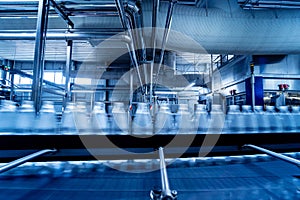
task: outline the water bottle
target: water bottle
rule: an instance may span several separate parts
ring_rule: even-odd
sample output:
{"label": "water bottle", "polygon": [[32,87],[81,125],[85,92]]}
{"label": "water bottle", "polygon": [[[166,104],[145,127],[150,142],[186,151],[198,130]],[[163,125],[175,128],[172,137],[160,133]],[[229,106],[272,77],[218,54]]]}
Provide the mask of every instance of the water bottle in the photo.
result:
{"label": "water bottle", "polygon": [[249,105],[242,105],[242,125],[244,133],[250,133],[257,132],[258,130],[257,125],[257,121],[255,113],[252,111],[252,107]]}
{"label": "water bottle", "polygon": [[171,113],[170,108],[168,104],[161,104],[158,112],[156,116],[155,123],[155,133],[158,134],[169,134],[171,133],[171,129],[173,125],[173,117]]}
{"label": "water bottle", "polygon": [[183,134],[187,134],[192,133],[193,129],[193,120],[190,113],[189,113],[188,109],[188,105],[186,104],[179,104],[178,106],[178,110],[175,116],[175,126],[178,131],[177,133]]}
{"label": "water bottle", "polygon": [[265,114],[263,110],[263,106],[255,106],[254,108],[254,112],[256,117],[256,121],[258,132],[259,133],[264,133],[268,131],[269,129],[269,120],[267,120],[267,116]]}
{"label": "water bottle", "polygon": [[208,113],[206,109],[206,105],[200,104],[196,104],[195,107],[195,118],[194,122],[195,130],[197,130],[197,133],[200,134],[206,133],[208,129]]}
{"label": "water bottle", "polygon": [[297,106],[292,106],[291,121],[292,121],[291,126],[292,127],[293,127],[291,131],[294,132],[299,132],[300,130],[300,114],[299,107]]}
{"label": "water bottle", "polygon": [[74,113],[76,109],[76,107],[75,103],[69,102],[66,104],[66,108],[62,116],[62,131],[69,133],[73,133],[77,131],[75,122]]}
{"label": "water bottle", "polygon": [[270,127],[269,127],[270,132],[282,132],[282,124],[280,123],[280,119],[275,110],[275,107],[273,106],[266,106],[266,110],[265,114],[267,117],[268,118]]}
{"label": "water bottle", "polygon": [[150,114],[149,105],[150,104],[144,103],[138,103],[137,105],[137,109],[135,113],[132,126],[133,130],[133,134],[142,135],[151,135],[153,131],[152,130],[153,127],[152,122],[152,118]]}
{"label": "water bottle", "polygon": [[76,108],[74,113],[75,123],[77,129],[80,133],[81,134],[90,132],[92,128],[90,116],[88,114],[87,105],[86,107],[86,102],[77,102],[76,104]]}
{"label": "water bottle", "polygon": [[238,133],[242,131],[241,114],[239,105],[229,105],[229,109],[227,114],[225,118],[224,133]]}
{"label": "water bottle", "polygon": [[112,127],[113,134],[128,134],[129,128],[129,117],[128,112],[126,112],[124,107],[124,103],[119,102],[115,102],[113,105],[112,112]]}
{"label": "water bottle", "polygon": [[293,121],[291,114],[290,114],[288,106],[279,106],[278,108],[279,112],[277,116],[277,119],[278,117],[282,128],[282,131],[286,132],[290,132],[293,129],[292,124],[293,124],[292,119]]}
{"label": "water bottle", "polygon": [[17,109],[15,102],[6,100],[2,100],[1,103],[0,114],[0,118],[2,121],[0,124],[0,131],[2,134],[5,133],[12,133],[16,131],[16,124],[21,122],[18,122],[16,117],[17,117],[16,109]]}
{"label": "water bottle", "polygon": [[225,116],[223,112],[222,113],[222,109],[221,105],[214,104],[211,106],[211,110],[209,114],[209,127],[208,132],[211,133],[217,134],[222,132],[224,125],[225,120]]}
{"label": "water bottle", "polygon": [[98,134],[102,134],[106,135],[109,130],[109,126],[108,115],[106,114],[105,107],[105,103],[101,102],[96,102],[94,106],[94,108],[92,114],[92,127],[94,131]]}
{"label": "water bottle", "polygon": [[17,130],[18,132],[23,133],[31,133],[35,131],[36,118],[35,113],[34,102],[32,101],[23,101],[21,107],[19,107],[17,114],[17,119],[18,123],[16,124]]}
{"label": "water bottle", "polygon": [[37,118],[36,124],[36,128],[39,133],[45,132],[50,133],[56,132],[57,121],[53,102],[49,101],[44,101],[42,106],[40,110],[39,116]]}

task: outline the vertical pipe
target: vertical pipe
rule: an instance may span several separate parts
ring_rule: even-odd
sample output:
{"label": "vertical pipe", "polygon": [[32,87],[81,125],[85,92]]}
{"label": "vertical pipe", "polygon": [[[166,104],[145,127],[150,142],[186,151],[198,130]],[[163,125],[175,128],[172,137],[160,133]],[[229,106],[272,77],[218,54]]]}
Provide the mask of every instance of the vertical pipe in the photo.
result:
{"label": "vertical pipe", "polygon": [[[13,101],[14,95],[14,73],[10,73],[10,88],[11,86],[10,90],[11,88],[10,95],[10,100]],[[14,62],[10,61],[9,63],[10,71],[12,71],[14,67]]]}
{"label": "vertical pipe", "polygon": [[48,16],[49,8],[49,4],[48,0],[39,0],[38,15],[36,30],[35,51],[34,56],[34,60],[33,67],[34,65],[33,74],[32,94],[31,98],[34,102],[36,113],[36,115],[39,111],[41,104],[42,89],[43,83],[44,58],[45,50],[45,43],[47,28]]}
{"label": "vertical pipe", "polygon": [[251,76],[251,92],[252,104],[252,108],[254,111],[255,103],[255,83],[254,68],[254,63],[252,63],[250,64]]}
{"label": "vertical pipe", "polygon": [[157,83],[160,70],[161,66],[163,62],[165,50],[167,42],[171,27],[172,22],[172,18],[174,7],[177,1],[178,0],[170,0],[170,2],[167,15],[165,27],[162,41],[161,50],[160,58],[158,66],[158,71],[157,71],[155,84],[156,86],[156,82]]}
{"label": "vertical pipe", "polygon": [[169,187],[169,184],[166,168],[164,154],[163,149],[161,146],[159,149],[160,165],[161,178],[162,186],[162,193],[163,197],[168,197],[172,196],[171,191]]}
{"label": "vertical pipe", "polygon": [[155,61],[156,43],[156,35],[157,35],[156,31],[157,21],[157,17],[159,10],[159,0],[153,0],[153,4],[152,21],[152,27],[151,42],[153,50],[152,55],[152,59],[150,71],[150,95],[149,97],[150,101],[150,105],[152,105],[153,85],[153,70]]}
{"label": "vertical pipe", "polygon": [[72,52],[73,42],[72,40],[68,40],[67,43],[67,55],[66,59],[65,76],[65,93],[63,105],[64,109],[66,108],[66,104],[69,98],[70,94],[70,72],[72,65]]}

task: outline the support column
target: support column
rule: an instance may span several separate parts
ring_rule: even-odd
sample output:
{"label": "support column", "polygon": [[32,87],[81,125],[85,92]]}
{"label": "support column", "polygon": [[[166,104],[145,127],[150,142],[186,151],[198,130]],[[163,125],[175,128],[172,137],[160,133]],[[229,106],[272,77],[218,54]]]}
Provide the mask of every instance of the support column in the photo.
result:
{"label": "support column", "polygon": [[44,58],[45,50],[45,46],[47,27],[48,18],[49,6],[49,0],[39,0],[38,15],[36,31],[35,49],[34,56],[34,61],[33,65],[34,67],[33,72],[33,76],[32,93],[31,100],[34,101],[35,108],[36,112],[36,114],[39,112],[41,104],[42,89],[43,83]]}
{"label": "support column", "polygon": [[68,40],[67,43],[67,56],[66,60],[65,75],[66,80],[65,81],[65,94],[63,102],[63,106],[65,110],[66,107],[66,104],[70,96],[70,71],[72,67],[72,52],[73,42],[72,40]]}

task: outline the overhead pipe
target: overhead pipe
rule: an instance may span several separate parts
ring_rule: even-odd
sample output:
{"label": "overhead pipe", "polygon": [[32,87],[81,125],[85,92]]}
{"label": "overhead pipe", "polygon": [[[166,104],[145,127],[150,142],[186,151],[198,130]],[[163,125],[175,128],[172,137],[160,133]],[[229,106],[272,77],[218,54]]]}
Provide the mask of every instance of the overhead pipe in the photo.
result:
{"label": "overhead pipe", "polygon": [[44,61],[45,51],[45,45],[47,29],[48,21],[49,4],[49,0],[39,0],[38,13],[38,18],[36,27],[37,27],[35,43],[34,57],[33,66],[33,79],[32,88],[31,99],[34,103],[35,111],[37,115],[38,113],[41,105],[41,101],[43,82]]}
{"label": "overhead pipe", "polygon": [[[118,35],[111,38],[109,37],[114,35],[103,35],[103,33],[73,33],[69,32],[65,33],[57,32],[48,32],[46,36],[47,40],[93,40],[91,39],[104,40],[108,39],[111,40],[120,40],[129,43],[131,42],[131,38],[129,36],[125,35]],[[36,35],[35,33],[21,32],[1,32],[0,30],[0,40],[34,40],[36,39]]]}
{"label": "overhead pipe", "polygon": [[157,83],[160,70],[161,66],[163,62],[164,56],[165,51],[167,42],[171,27],[172,22],[172,18],[174,7],[177,2],[177,0],[170,0],[169,6],[167,14],[166,22],[164,32],[162,41],[161,50],[160,59],[158,65],[158,70],[156,76],[156,80],[154,86],[155,89]]}
{"label": "overhead pipe", "polygon": [[153,85],[153,70],[155,61],[156,47],[156,37],[157,33],[156,29],[157,25],[157,17],[159,10],[159,0],[153,0],[153,4],[152,19],[152,25],[151,42],[153,51],[152,52],[152,59],[150,71],[150,96],[149,94],[150,103],[152,106]]}
{"label": "overhead pipe", "polygon": [[143,85],[139,69],[139,67],[135,50],[133,41],[132,28],[130,24],[131,23],[133,23],[130,21],[130,17],[126,17],[126,13],[124,9],[123,1],[121,0],[115,0],[120,18],[121,22],[122,25],[126,32],[127,30],[130,40],[131,38],[131,43],[127,43],[128,51],[129,49],[129,54],[134,65],[136,67],[139,81],[142,90],[143,92]]}

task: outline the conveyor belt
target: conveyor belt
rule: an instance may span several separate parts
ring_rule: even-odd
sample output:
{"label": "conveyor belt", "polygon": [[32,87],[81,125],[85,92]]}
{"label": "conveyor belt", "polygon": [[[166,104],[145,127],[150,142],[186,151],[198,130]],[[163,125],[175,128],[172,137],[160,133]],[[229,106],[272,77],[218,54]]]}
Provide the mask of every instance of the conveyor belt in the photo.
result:
{"label": "conveyor belt", "polygon": [[[165,154],[166,158],[177,157],[196,157],[200,155],[215,156],[239,155],[259,153],[253,150],[245,149],[240,148],[245,144],[253,144],[278,152],[300,152],[300,135],[297,133],[270,133],[266,134],[211,134],[207,136],[203,134],[193,135],[176,135],[177,143],[170,143],[170,141],[174,142],[174,135],[156,135],[146,138],[145,136],[115,135],[103,136],[105,135],[13,135],[0,135],[0,162],[6,162],[18,158],[38,150],[55,148],[59,151],[55,154],[46,156],[36,159],[40,161],[55,160],[90,160],[95,159],[94,155],[99,159],[109,159],[157,158],[157,154],[153,152],[159,147],[165,147]],[[213,142],[206,142],[206,145],[202,145],[204,140],[212,141],[216,141],[215,146]],[[189,140],[193,141],[191,143],[185,142]]]}

